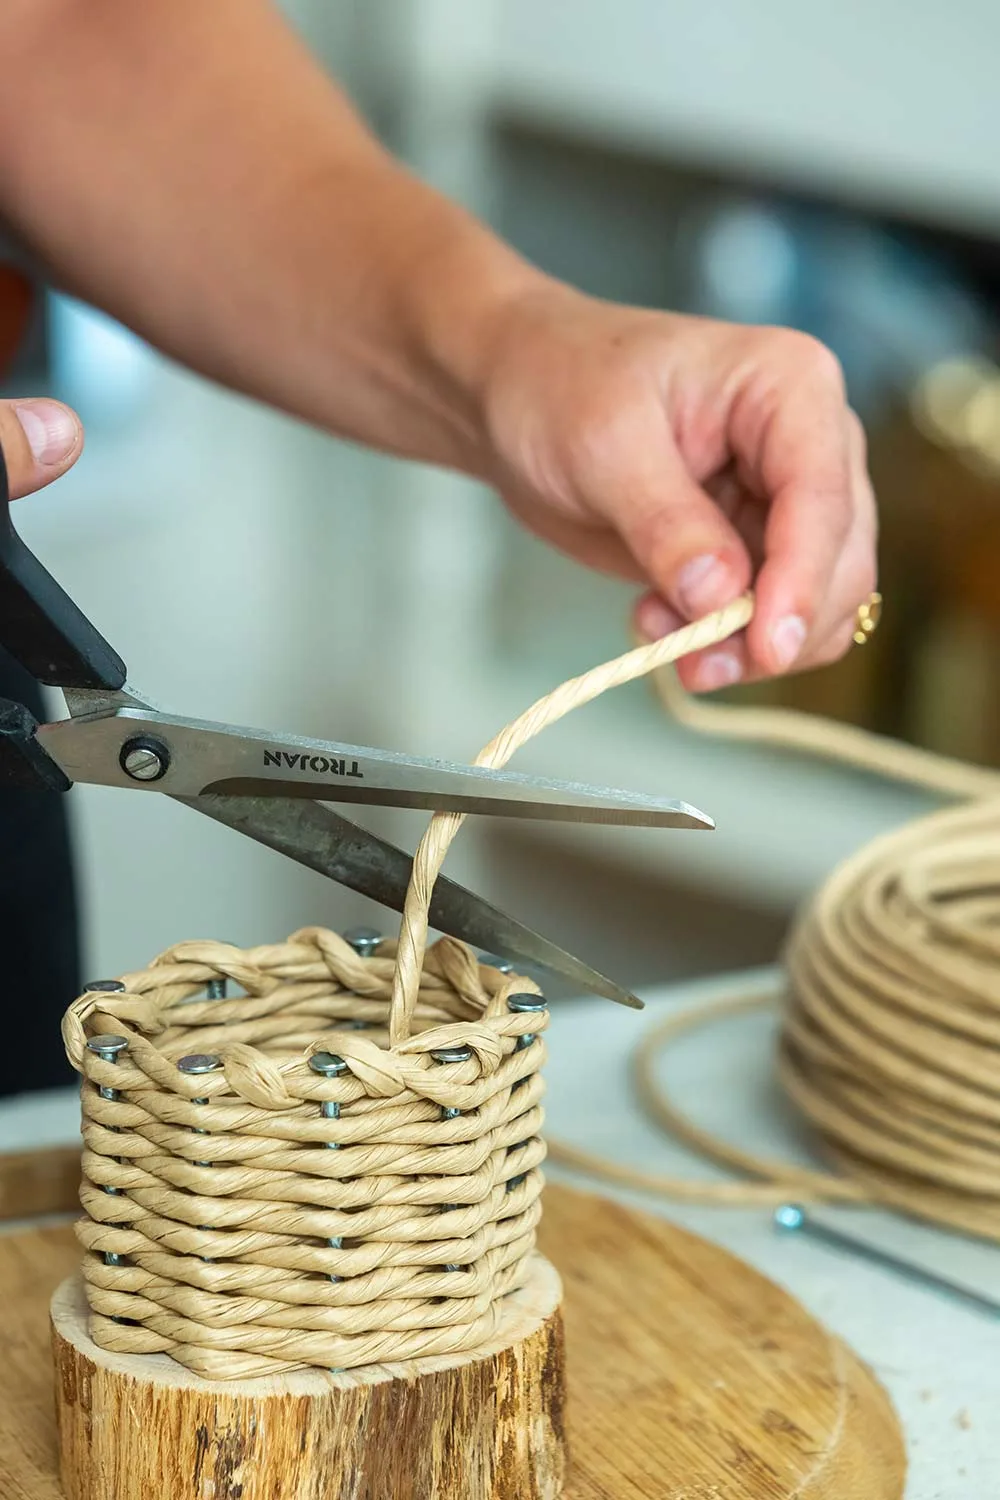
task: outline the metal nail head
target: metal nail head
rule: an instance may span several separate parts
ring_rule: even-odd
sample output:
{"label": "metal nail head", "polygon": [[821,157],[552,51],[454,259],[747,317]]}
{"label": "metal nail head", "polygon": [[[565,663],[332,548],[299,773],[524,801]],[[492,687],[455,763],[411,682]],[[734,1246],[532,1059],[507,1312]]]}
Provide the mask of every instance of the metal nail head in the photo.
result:
{"label": "metal nail head", "polygon": [[433,1050],[430,1055],[438,1064],[452,1064],[470,1060],[473,1054],[471,1046],[463,1044],[445,1047]]}
{"label": "metal nail head", "polygon": [[[455,1064],[467,1061],[473,1056],[471,1047],[464,1045],[457,1045],[438,1049],[431,1052],[431,1056],[436,1063],[443,1065]],[[457,1118],[461,1115],[461,1110],[453,1107],[442,1106],[441,1119],[446,1120]]]}
{"label": "metal nail head", "polygon": [[385,936],[373,928],[361,926],[351,929],[343,934],[344,940],[352,947],[359,957],[366,958],[374,957]]}
{"label": "metal nail head", "polygon": [[[341,1056],[322,1051],[312,1055],[309,1060],[311,1070],[323,1077],[329,1079],[341,1076],[347,1071],[347,1064]],[[340,1119],[340,1104],[336,1100],[321,1101],[320,1109],[322,1117],[330,1119]],[[338,1143],[327,1141],[326,1145],[331,1149],[338,1149]]]}
{"label": "metal nail head", "polygon": [[[196,1076],[210,1073],[220,1070],[223,1066],[221,1057],[216,1054],[199,1053],[187,1055],[178,1060],[177,1065],[178,1070],[187,1075],[192,1075]],[[208,1102],[203,1100],[197,1100],[198,1103]]]}
{"label": "metal nail head", "polygon": [[496,954],[482,953],[477,956],[480,965],[491,968],[504,975],[511,975],[514,971],[514,966],[512,962]]}
{"label": "metal nail head", "polygon": [[[547,1002],[544,997],[531,993],[519,993],[510,996],[507,1003],[509,1012],[516,1014],[543,1014],[548,1010]],[[536,1039],[536,1033],[526,1033],[517,1038],[514,1051],[526,1050]]]}
{"label": "metal nail head", "polygon": [[[124,1036],[113,1034],[107,1034],[90,1038],[87,1043],[88,1050],[107,1062],[116,1063],[121,1052],[127,1050],[128,1042]],[[113,1089],[102,1089],[98,1090],[104,1098],[118,1098],[118,1091]]]}

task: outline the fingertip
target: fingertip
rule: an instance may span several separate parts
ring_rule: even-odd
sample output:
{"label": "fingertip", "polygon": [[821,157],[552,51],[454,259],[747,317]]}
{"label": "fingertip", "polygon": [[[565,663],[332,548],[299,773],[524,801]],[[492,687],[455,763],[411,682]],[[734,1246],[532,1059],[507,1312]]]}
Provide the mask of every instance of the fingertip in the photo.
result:
{"label": "fingertip", "polygon": [[[715,648],[709,648],[679,660],[675,665],[679,680],[687,691],[698,693],[716,691],[743,680],[747,670],[746,637],[742,634],[731,638]],[[657,594],[649,593],[640,598],[635,607],[633,621],[637,633],[648,641],[659,640],[688,623]]]}
{"label": "fingertip", "polygon": [[46,398],[0,399],[0,439],[10,498],[19,498],[35,492],[60,477],[75,463],[83,447],[83,427],[76,413],[62,403]]}
{"label": "fingertip", "polygon": [[673,584],[673,596],[687,619],[694,620],[724,607],[733,601],[746,588],[748,580],[748,566],[746,561],[724,552],[700,554],[690,558],[678,569]]}
{"label": "fingertip", "polygon": [[747,631],[750,659],[755,672],[767,677],[782,675],[793,669],[805,650],[811,627],[812,611],[786,586],[775,586],[772,568],[765,564],[755,586],[755,613]]}
{"label": "fingertip", "polygon": [[693,694],[704,694],[723,690],[744,681],[747,675],[747,657],[744,640],[733,637],[718,646],[706,649],[678,663],[678,675],[683,686]]}
{"label": "fingertip", "polygon": [[647,593],[638,600],[633,611],[633,626],[637,634],[644,640],[650,642],[661,639],[680,627],[684,622],[683,618],[663,600],[659,594]]}
{"label": "fingertip", "polygon": [[751,573],[751,559],[743,538],[707,492],[697,485],[679,462],[675,452],[661,452],[656,456],[659,461],[654,471],[617,490],[613,503],[605,503],[601,510],[620,533],[657,594],[687,623],[728,605],[746,589]]}
{"label": "fingertip", "polygon": [[793,667],[801,655],[808,635],[808,626],[802,615],[789,613],[779,617],[771,627],[768,637],[768,646],[775,668],[779,673],[788,671]]}
{"label": "fingertip", "polygon": [[82,424],[74,411],[63,403],[47,398],[13,401],[13,410],[36,464],[44,470],[64,471],[75,459],[82,445],[83,433]]}

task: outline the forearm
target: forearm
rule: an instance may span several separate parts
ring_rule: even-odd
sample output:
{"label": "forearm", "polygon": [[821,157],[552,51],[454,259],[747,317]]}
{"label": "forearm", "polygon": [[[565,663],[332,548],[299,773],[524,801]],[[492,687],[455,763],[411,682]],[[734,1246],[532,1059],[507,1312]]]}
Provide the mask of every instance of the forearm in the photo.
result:
{"label": "forearm", "polygon": [[875,514],[860,425],[847,407],[841,371],[829,351],[793,331],[746,328],[600,303],[547,280],[461,210],[416,181],[381,150],[266,0],[5,0],[0,7],[0,52],[6,68],[0,99],[0,209],[67,285],[196,369],[342,434],[409,456],[464,469],[490,481],[525,525],[581,562],[647,583],[646,627],[661,631],[725,604],[754,581],[756,610],[745,639],[684,667],[688,684],[704,687],[836,659],[850,643],[857,604],[874,588]]}
{"label": "forearm", "polygon": [[265,0],[9,0],[0,19],[0,48],[8,64],[0,106],[0,210],[43,257],[62,284],[118,317],[174,357],[222,381],[345,435],[418,458],[480,471],[482,440],[475,392],[478,360],[505,300],[538,276],[483,227],[405,172],[381,148]]}

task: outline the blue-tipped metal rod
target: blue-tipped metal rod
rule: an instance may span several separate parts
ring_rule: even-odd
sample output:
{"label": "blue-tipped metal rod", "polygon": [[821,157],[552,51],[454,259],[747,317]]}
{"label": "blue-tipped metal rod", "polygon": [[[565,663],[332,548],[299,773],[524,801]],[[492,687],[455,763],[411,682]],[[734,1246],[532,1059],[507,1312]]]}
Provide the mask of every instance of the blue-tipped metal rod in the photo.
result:
{"label": "blue-tipped metal rod", "polygon": [[780,1206],[774,1213],[775,1228],[784,1234],[802,1234],[837,1251],[861,1258],[910,1282],[938,1292],[952,1300],[994,1317],[1000,1316],[1000,1302],[953,1281],[928,1268],[907,1260],[870,1243],[820,1223],[811,1217],[801,1205],[788,1203]]}

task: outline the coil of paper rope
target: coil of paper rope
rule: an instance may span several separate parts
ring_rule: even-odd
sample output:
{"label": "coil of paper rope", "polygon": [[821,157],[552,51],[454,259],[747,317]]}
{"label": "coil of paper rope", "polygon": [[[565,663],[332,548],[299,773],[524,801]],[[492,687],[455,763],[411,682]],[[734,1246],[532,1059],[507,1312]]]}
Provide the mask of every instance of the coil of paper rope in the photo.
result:
{"label": "coil of paper rope", "polygon": [[[365,959],[334,933],[308,928],[284,943],[245,951],[214,942],[183,942],[124,980],[121,991],[89,991],[73,1004],[63,1021],[66,1052],[83,1077],[83,1218],[79,1227],[93,1339],[107,1350],[137,1354],[165,1352],[200,1375],[232,1379],[314,1366],[339,1369],[469,1351],[487,1343],[497,1326],[503,1297],[522,1285],[535,1242],[545,1149],[540,1136],[545,1017],[511,1005],[516,993],[538,992],[529,981],[481,966],[465,946],[445,938],[425,952],[432,885],[462,818],[447,814],[434,817],[417,851],[398,944],[386,942]],[[606,690],[730,634],[749,619],[753,603],[744,598],[717,615],[560,686],[498,735],[477,759],[480,765],[501,766],[534,734]],[[111,1059],[87,1044],[112,1032],[128,1044]],[[245,992],[230,999],[197,997],[224,978]],[[321,1052],[338,1065],[317,1071],[309,1062]]]}
{"label": "coil of paper rope", "polygon": [[[967,804],[923,817],[875,841],[840,866],[807,905],[794,927],[784,955],[784,981],[771,997],[733,995],[672,1015],[645,1035],[633,1055],[633,1076],[638,1100],[653,1122],[698,1154],[738,1174],[731,1182],[711,1182],[635,1169],[550,1141],[550,1156],[576,1169],[677,1200],[710,1203],[776,1205],[792,1197],[803,1201],[884,1204],[940,1225],[1000,1241],[1000,773],[949,759],[854,728],[791,711],[710,705],[684,695],[671,674],[657,672],[653,684],[671,715],[696,731],[805,753],[905,782]],[[782,1032],[777,1065],[779,1082],[808,1121],[837,1172],[812,1169],[751,1153],[711,1134],[674,1105],[660,1078],[662,1053],[682,1034],[764,1004],[782,1008]]]}

